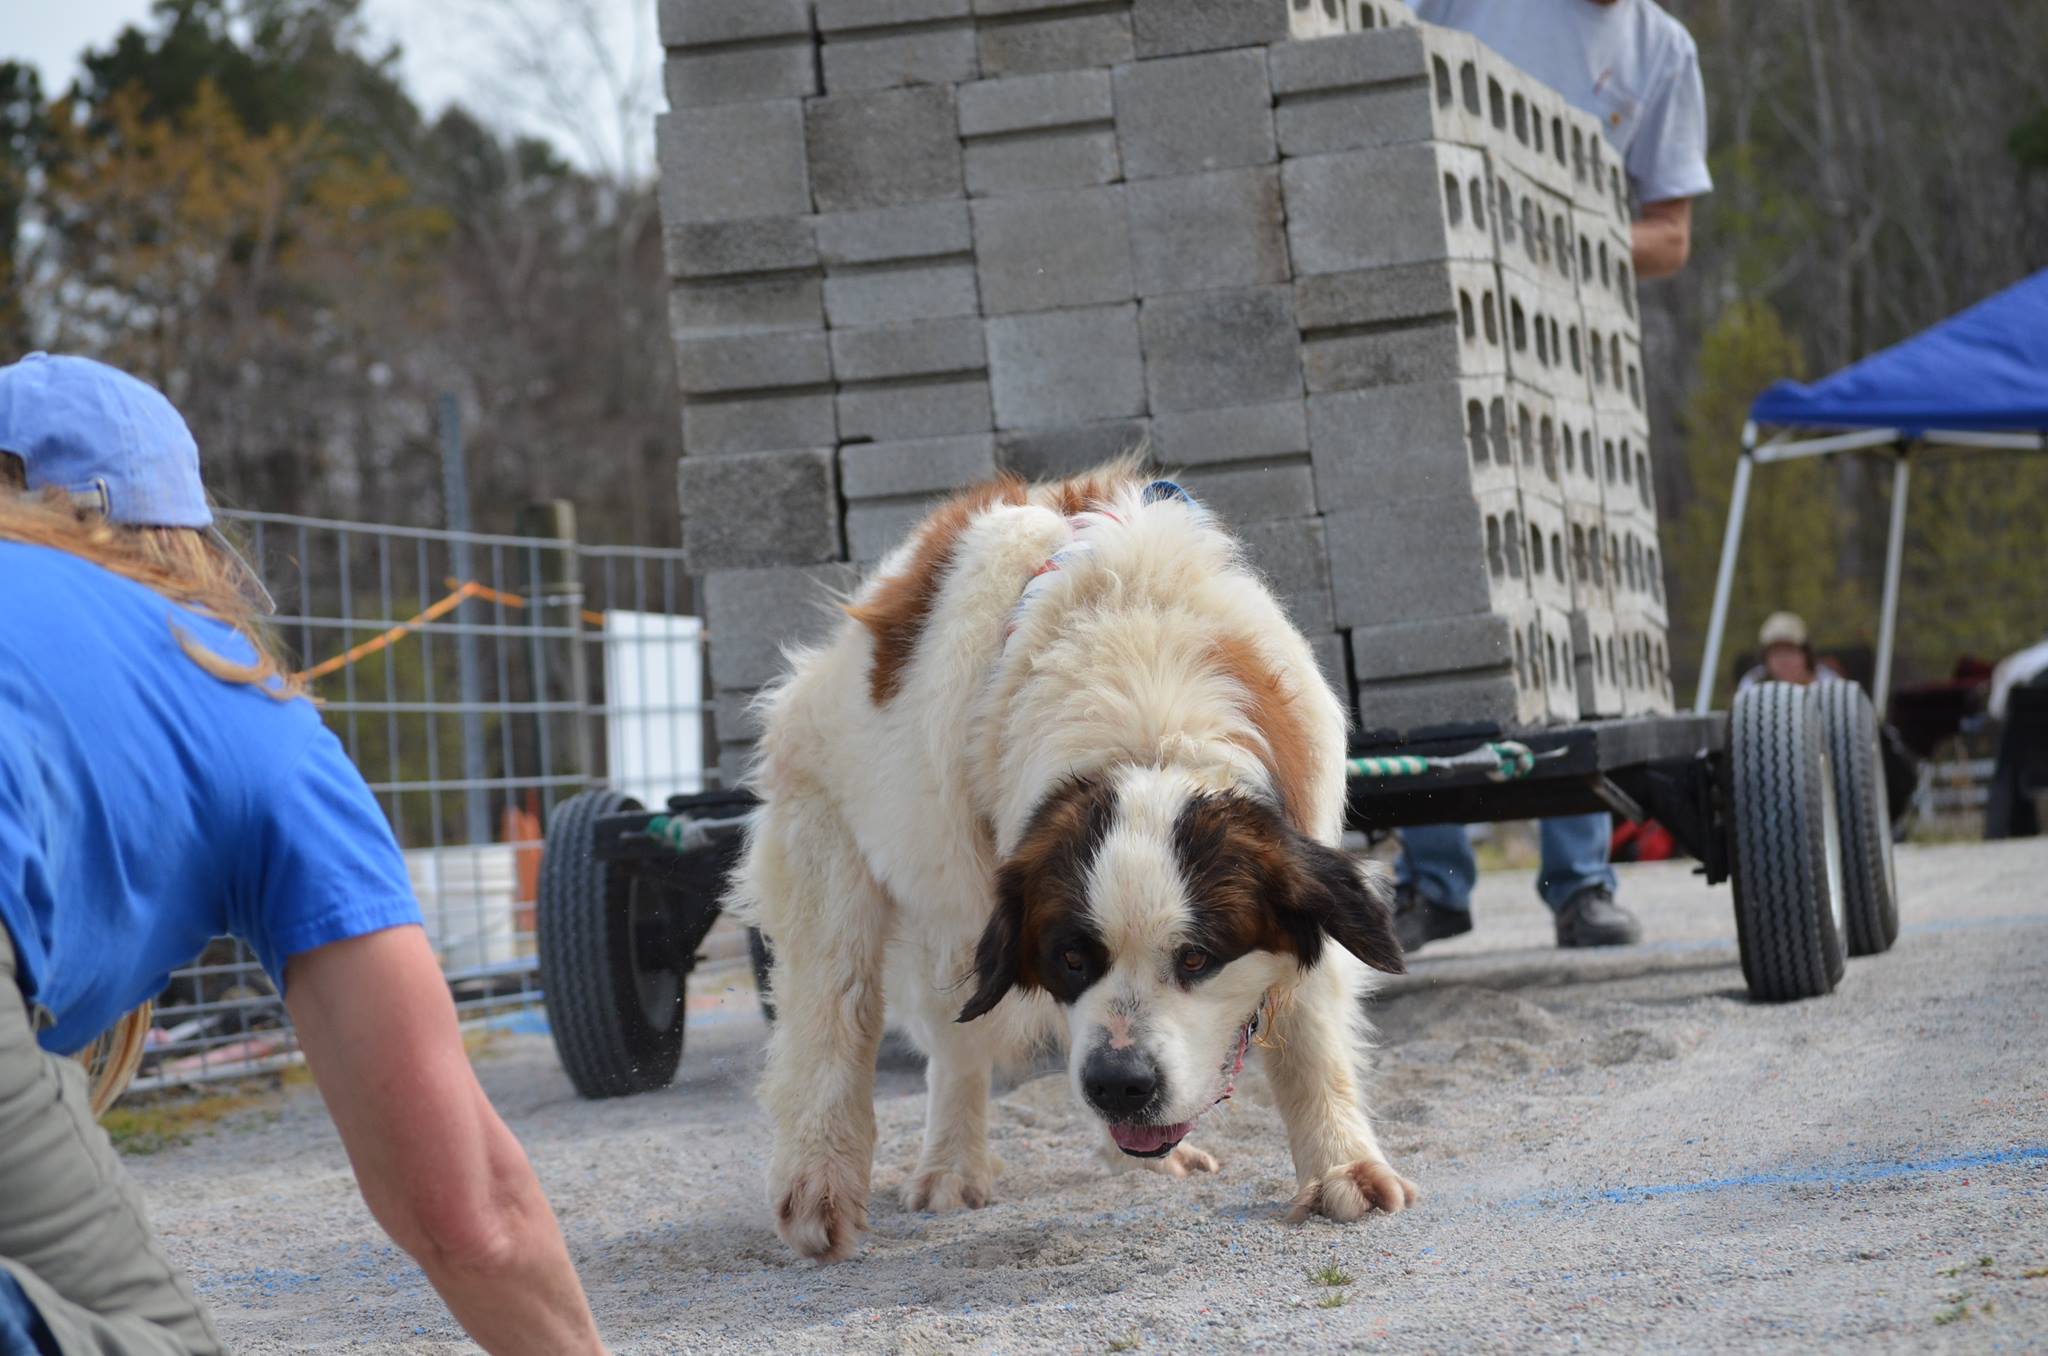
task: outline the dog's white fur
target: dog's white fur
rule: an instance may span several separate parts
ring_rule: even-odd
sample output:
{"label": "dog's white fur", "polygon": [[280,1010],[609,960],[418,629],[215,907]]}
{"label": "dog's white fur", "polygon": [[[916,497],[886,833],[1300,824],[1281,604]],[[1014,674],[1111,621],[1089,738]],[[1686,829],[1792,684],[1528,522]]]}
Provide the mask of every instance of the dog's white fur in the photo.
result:
{"label": "dog's white fur", "polygon": [[[823,647],[790,655],[791,673],[758,699],[763,728],[755,785],[763,798],[728,903],[771,937],[778,1016],[760,1092],[775,1124],[768,1197],[783,1239],[800,1254],[828,1261],[850,1255],[864,1229],[875,1136],[871,1080],[885,1013],[927,1053],[928,1109],[922,1156],[903,1193],[911,1208],[941,1210],[984,1205],[999,1169],[986,1144],[992,1069],[1065,1038],[1078,1084],[1082,1055],[1109,1035],[1143,1041],[1177,1094],[1170,1120],[1193,1120],[1214,1098],[1241,1023],[1270,995],[1260,1053],[1288,1134],[1300,1192],[1295,1209],[1345,1220],[1410,1204],[1416,1191],[1389,1166],[1363,1110],[1368,968],[1334,942],[1306,969],[1289,956],[1254,950],[1194,987],[1173,982],[1171,954],[1189,906],[1169,839],[1174,816],[1194,793],[1233,791],[1277,799],[1272,752],[1241,686],[1212,662],[1218,638],[1254,646],[1310,735],[1312,754],[1290,815],[1307,835],[1334,847],[1343,826],[1345,718],[1304,641],[1226,533],[1198,508],[1174,499],[1142,504],[1140,479],[1113,469],[1114,496],[1086,520],[1091,552],[1046,578],[1004,638],[1025,583],[1074,533],[1053,488],[977,511],[960,531],[897,691],[878,706],[870,690],[875,640],[852,619]],[[1086,773],[1113,779],[1117,814],[1095,857],[1088,902],[1113,968],[1066,1010],[1041,991],[1013,991],[978,1021],[954,1020],[972,986],[976,945],[992,915],[994,875],[1054,786]],[[853,598],[854,610],[917,562],[915,533]],[[1155,1166],[1178,1175],[1216,1162],[1185,1142]]]}

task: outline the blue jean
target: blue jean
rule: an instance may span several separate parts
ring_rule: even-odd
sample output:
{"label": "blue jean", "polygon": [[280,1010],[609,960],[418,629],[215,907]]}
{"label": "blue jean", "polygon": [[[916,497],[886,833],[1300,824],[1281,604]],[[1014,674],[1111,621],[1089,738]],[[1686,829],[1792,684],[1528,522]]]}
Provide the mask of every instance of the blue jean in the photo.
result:
{"label": "blue jean", "polygon": [[[1546,905],[1555,913],[1581,891],[1600,885],[1612,893],[1617,882],[1609,864],[1611,817],[1606,811],[1540,821],[1541,866],[1536,889]],[[1431,825],[1402,829],[1403,850],[1395,869],[1398,884],[1412,884],[1424,898],[1442,908],[1469,912],[1476,867],[1468,832],[1464,825]]]}
{"label": "blue jean", "polygon": [[0,1270],[0,1356],[57,1356],[55,1342],[39,1312],[29,1301],[13,1277]]}

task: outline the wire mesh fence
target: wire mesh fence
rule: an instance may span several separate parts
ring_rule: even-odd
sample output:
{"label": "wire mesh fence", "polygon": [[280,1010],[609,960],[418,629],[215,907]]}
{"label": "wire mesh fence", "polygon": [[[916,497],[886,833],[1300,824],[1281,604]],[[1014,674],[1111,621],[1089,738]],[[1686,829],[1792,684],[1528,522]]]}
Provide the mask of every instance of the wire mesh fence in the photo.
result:
{"label": "wire mesh fence", "polygon": [[[276,599],[275,637],[288,666],[302,675],[391,822],[428,930],[460,1010],[473,1018],[532,1004],[539,996],[534,930],[542,828],[555,804],[588,784],[607,783],[650,804],[703,786],[706,743],[701,630],[679,550],[578,545],[566,504],[521,519],[534,534],[511,536],[416,529],[250,512],[224,513]],[[223,938],[172,978],[159,1000],[138,1088],[177,1086],[274,1069],[296,1057],[289,1026],[273,986],[245,946]]]}

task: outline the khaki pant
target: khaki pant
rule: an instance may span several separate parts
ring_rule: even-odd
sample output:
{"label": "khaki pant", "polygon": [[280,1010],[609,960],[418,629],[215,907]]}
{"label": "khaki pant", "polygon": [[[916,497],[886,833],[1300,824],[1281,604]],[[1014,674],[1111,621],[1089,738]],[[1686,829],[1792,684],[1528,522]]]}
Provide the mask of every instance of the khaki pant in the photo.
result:
{"label": "khaki pant", "polygon": [[214,1356],[225,1351],[206,1313],[157,1246],[147,1223],[138,1191],[118,1162],[108,1138],[89,1112],[87,1081],[80,1066],[41,1051],[17,982],[16,959],[7,930],[0,926],[0,1268],[15,1280],[45,1322],[63,1356]]}

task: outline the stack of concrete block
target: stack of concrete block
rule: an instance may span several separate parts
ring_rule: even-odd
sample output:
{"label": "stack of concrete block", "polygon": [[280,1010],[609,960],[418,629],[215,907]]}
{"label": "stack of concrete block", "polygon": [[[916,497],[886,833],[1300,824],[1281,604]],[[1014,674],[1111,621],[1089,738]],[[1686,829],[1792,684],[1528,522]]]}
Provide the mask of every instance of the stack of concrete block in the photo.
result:
{"label": "stack of concrete block", "polygon": [[657,134],[678,371],[684,395],[683,540],[705,589],[726,770],[745,754],[744,697],[772,675],[778,644],[815,638],[832,620],[831,596],[878,560],[940,496],[999,470],[1058,476],[1142,445],[1233,525],[1369,728],[1480,721],[1523,726],[1667,707],[1661,592],[1623,179],[1596,123],[1465,35],[1425,26],[1391,0],[660,0],[671,106]]}

